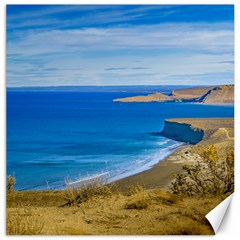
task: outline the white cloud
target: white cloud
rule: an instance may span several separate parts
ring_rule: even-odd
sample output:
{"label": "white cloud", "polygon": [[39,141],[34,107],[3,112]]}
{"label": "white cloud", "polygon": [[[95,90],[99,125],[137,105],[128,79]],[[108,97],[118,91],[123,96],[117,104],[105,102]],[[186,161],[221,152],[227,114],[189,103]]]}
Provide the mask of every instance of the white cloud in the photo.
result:
{"label": "white cloud", "polygon": [[177,48],[195,50],[207,50],[217,52],[229,51],[233,49],[233,31],[228,24],[176,24],[167,24],[144,26],[105,28],[87,28],[79,30],[63,30],[41,31],[29,31],[15,39],[8,40],[8,54],[14,53],[26,55],[44,54],[46,53],[71,52],[89,50],[96,51],[101,50],[136,49],[154,49]]}
{"label": "white cloud", "polygon": [[[8,61],[8,67],[7,82],[9,86],[18,85],[63,85],[81,85],[144,84],[157,84],[164,83],[164,77],[168,76],[167,84],[183,84],[181,78],[176,78],[176,75],[198,74],[198,77],[194,79],[199,83],[202,74],[208,72],[210,77],[212,73],[220,72],[233,71],[233,66],[230,64],[224,64],[220,62],[233,61],[233,33],[232,24],[222,23],[200,23],[196,24],[190,23],[172,23],[170,24],[147,25],[133,26],[121,26],[109,28],[90,28],[70,30],[29,30],[19,34],[15,32],[15,38],[8,39],[7,45]],[[112,71],[107,73],[104,69],[111,68],[121,68],[124,64],[125,69],[116,72]],[[204,85],[206,75],[202,75]],[[144,73],[140,68],[145,68]],[[36,58],[38,61],[31,61]],[[141,65],[138,61],[141,60]]]}

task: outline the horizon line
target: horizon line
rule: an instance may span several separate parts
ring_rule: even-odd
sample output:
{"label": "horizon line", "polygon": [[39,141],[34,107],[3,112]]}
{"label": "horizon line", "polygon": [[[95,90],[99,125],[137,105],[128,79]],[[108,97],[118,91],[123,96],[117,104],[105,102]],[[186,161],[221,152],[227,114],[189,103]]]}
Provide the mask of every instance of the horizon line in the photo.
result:
{"label": "horizon line", "polygon": [[56,87],[122,87],[147,86],[215,86],[230,85],[234,85],[234,83],[229,83],[224,84],[224,83],[222,84],[156,84],[158,85],[149,84],[131,85],[58,85],[40,86],[6,86],[6,88],[39,88]]}

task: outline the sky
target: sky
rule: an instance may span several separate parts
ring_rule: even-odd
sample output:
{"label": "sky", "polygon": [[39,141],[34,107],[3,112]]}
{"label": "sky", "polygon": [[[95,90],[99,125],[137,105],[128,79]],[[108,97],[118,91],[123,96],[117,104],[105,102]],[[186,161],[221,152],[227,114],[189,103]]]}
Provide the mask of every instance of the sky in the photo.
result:
{"label": "sky", "polygon": [[209,85],[230,84],[234,83],[234,5],[7,5],[7,87],[44,86],[86,86],[139,85]]}

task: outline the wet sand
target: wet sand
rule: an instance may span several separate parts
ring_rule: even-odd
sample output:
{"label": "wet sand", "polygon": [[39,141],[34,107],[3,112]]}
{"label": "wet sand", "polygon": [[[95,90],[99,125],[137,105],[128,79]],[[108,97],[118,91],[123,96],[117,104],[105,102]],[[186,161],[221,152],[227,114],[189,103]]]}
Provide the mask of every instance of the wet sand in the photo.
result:
{"label": "wet sand", "polygon": [[177,149],[167,157],[159,162],[159,163],[155,165],[150,169],[134,175],[128,177],[117,181],[116,182],[121,190],[127,190],[128,186],[133,185],[139,184],[144,186],[147,189],[162,188],[167,190],[168,186],[174,178],[174,175],[181,172],[184,161],[181,161],[181,155],[185,152],[189,150],[189,146],[184,145],[186,146],[182,146]]}

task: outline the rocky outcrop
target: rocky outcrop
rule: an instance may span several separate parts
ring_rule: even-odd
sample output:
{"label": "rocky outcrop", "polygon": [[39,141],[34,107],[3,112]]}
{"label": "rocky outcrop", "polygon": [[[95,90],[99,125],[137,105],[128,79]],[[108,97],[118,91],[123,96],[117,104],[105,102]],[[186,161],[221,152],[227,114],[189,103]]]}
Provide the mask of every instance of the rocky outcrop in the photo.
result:
{"label": "rocky outcrop", "polygon": [[201,129],[193,127],[191,124],[174,122],[166,120],[165,119],[165,124],[163,129],[161,133],[160,132],[161,135],[171,139],[179,141],[184,142],[191,144],[196,144],[201,141],[202,141],[204,135],[204,131]]}

